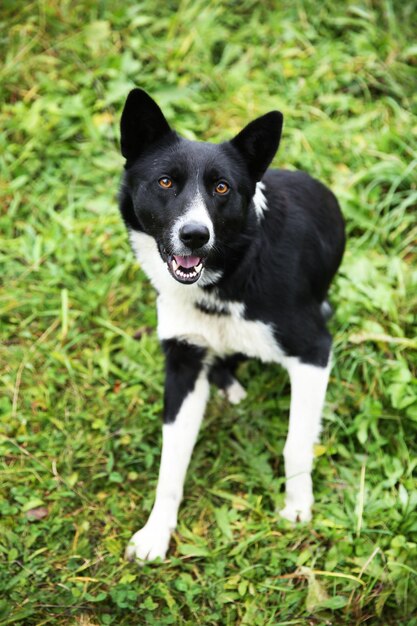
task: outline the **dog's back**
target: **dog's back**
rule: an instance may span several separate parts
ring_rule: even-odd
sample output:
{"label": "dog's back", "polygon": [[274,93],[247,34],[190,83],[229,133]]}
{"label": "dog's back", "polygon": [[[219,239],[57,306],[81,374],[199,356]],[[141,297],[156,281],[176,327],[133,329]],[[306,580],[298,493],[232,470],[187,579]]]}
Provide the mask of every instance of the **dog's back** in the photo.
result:
{"label": "dog's back", "polygon": [[324,300],[331,281],[340,264],[343,255],[345,242],[344,222],[337,199],[331,191],[323,184],[302,171],[268,170],[264,176],[265,192],[272,209],[266,214],[266,230],[271,221],[278,221],[278,230],[281,230],[282,238],[287,238],[289,244],[293,244],[293,250],[299,257],[299,263],[310,279],[313,295],[320,303]]}

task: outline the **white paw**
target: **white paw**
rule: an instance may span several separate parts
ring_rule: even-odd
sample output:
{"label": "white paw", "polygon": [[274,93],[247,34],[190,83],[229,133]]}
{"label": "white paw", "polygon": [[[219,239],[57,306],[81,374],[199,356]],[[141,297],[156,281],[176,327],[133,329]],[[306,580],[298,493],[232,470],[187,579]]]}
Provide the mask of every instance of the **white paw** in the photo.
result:
{"label": "white paw", "polygon": [[145,525],[142,529],[135,533],[130,540],[125,552],[125,558],[131,561],[150,561],[159,558],[164,559],[168,549],[171,535],[171,531],[167,528],[158,527],[150,525]]}
{"label": "white paw", "polygon": [[237,404],[246,398],[247,393],[241,384],[235,379],[232,384],[225,389],[225,393],[228,400],[231,404]]}
{"label": "white paw", "polygon": [[291,522],[309,522],[312,518],[311,505],[307,503],[296,503],[294,504],[287,504],[279,513],[281,517]]}

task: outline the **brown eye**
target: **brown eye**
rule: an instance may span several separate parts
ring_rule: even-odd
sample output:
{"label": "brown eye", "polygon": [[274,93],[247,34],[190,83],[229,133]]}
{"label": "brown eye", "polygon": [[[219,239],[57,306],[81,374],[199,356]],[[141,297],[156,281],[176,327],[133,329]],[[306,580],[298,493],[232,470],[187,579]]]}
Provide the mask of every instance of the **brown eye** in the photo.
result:
{"label": "brown eye", "polygon": [[220,181],[217,185],[216,184],[215,191],[217,194],[224,195],[228,192],[230,188],[228,184],[224,181]]}
{"label": "brown eye", "polygon": [[167,177],[161,177],[158,181],[159,185],[163,188],[166,189],[168,189],[172,188],[173,184],[173,182],[171,178]]}

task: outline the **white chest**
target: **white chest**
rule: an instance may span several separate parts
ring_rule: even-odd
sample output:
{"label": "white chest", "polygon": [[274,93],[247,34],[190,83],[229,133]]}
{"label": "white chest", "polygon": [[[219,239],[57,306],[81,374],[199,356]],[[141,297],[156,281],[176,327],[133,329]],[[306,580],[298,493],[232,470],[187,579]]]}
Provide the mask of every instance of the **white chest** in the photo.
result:
{"label": "white chest", "polygon": [[[272,327],[262,322],[244,320],[244,304],[237,302],[221,302],[212,294],[208,295],[197,285],[181,285],[170,276],[159,254],[154,239],[145,234],[132,232],[130,236],[132,245],[141,264],[159,293],[157,301],[158,319],[158,335],[161,340],[176,338],[186,340],[205,348],[217,355],[224,355],[239,353],[268,362],[283,362],[284,354],[274,337]],[[208,314],[196,308],[199,303],[209,304],[211,309],[223,310],[223,314]]]}
{"label": "white chest", "polygon": [[258,358],[265,362],[282,362],[283,354],[273,335],[272,328],[265,323],[247,320],[243,319],[244,308],[242,304],[236,303],[231,303],[227,306],[228,314],[219,315],[206,313],[199,310],[193,302],[161,294],[158,299],[158,334],[161,340],[175,338],[187,340],[195,344],[206,348],[217,355],[226,355],[236,353],[241,353],[254,358]]}

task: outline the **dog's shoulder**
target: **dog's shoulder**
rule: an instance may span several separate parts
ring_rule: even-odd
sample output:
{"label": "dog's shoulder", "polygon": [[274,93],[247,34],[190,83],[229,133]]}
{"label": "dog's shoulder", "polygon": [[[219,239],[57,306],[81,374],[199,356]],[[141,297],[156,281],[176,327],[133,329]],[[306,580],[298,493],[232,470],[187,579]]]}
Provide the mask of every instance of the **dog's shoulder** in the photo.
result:
{"label": "dog's shoulder", "polygon": [[297,281],[299,287],[304,277],[312,288],[318,302],[323,300],[331,279],[340,263],[345,246],[344,223],[338,202],[331,190],[319,181],[302,171],[278,170],[268,170],[262,181],[265,205],[258,235],[260,241],[258,248],[260,261],[277,269],[276,275],[286,276],[293,286]]}

